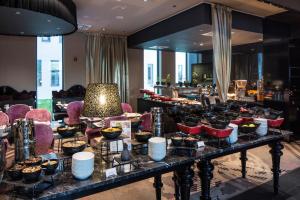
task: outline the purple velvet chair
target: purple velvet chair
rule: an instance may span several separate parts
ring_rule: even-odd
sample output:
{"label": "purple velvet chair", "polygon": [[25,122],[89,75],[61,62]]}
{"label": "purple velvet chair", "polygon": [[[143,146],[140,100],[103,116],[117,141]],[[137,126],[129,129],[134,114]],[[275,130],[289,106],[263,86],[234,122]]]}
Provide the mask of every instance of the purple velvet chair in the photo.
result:
{"label": "purple velvet chair", "polygon": [[28,105],[22,104],[14,104],[16,105],[12,105],[7,111],[7,114],[9,117],[10,124],[13,124],[14,123],[16,119],[25,118],[26,113],[30,111],[30,107]]}
{"label": "purple velvet chair", "polygon": [[79,125],[80,123],[80,115],[83,109],[83,102],[81,101],[73,101],[75,102],[70,102],[67,107],[67,110],[68,118],[65,118],[64,120],[67,125]]}
{"label": "purple velvet chair", "polygon": [[36,147],[35,152],[37,155],[46,154],[52,151],[53,144],[54,138],[53,134],[52,129],[49,125],[42,123],[36,122],[34,127],[36,136],[35,135],[36,143]]}
{"label": "purple velvet chair", "polygon": [[152,120],[151,113],[144,113],[141,117],[140,119],[142,120],[141,126],[144,128],[141,130],[146,131],[152,131]]}
{"label": "purple velvet chair", "polygon": [[130,104],[126,103],[121,103],[121,105],[123,113],[127,112],[128,113],[132,113],[133,111],[133,110]]}
{"label": "purple velvet chair", "polygon": [[9,125],[9,118],[7,114],[1,111],[0,112],[0,126],[5,125]]}
{"label": "purple velvet chair", "polygon": [[26,113],[25,118],[28,119],[32,119],[36,122],[51,122],[51,114],[48,110],[44,109],[33,109]]}

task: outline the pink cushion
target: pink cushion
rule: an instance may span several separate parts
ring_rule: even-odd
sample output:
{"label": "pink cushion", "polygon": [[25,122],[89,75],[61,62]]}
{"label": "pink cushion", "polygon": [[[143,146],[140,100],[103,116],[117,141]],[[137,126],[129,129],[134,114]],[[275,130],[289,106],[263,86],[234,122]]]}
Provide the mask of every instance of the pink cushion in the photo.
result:
{"label": "pink cushion", "polygon": [[9,118],[7,114],[1,111],[0,112],[0,126],[3,125],[9,125]]}
{"label": "pink cushion", "polygon": [[140,119],[142,120],[141,126],[143,127],[143,131],[152,131],[152,120],[151,113],[144,113],[141,117]]}
{"label": "pink cushion", "polygon": [[7,115],[9,116],[9,120],[12,125],[14,123],[16,119],[25,118],[26,113],[30,111],[30,107],[28,105],[22,104],[16,104],[11,106],[10,106],[8,110],[7,111]]}
{"label": "pink cushion", "polygon": [[123,113],[127,112],[128,113],[132,113],[133,111],[133,110],[130,104],[126,103],[121,103],[121,105]]}
{"label": "pink cushion", "polygon": [[80,124],[80,117],[83,107],[83,102],[81,101],[75,101],[70,103],[69,103],[67,107],[67,109],[68,119],[66,120],[65,121],[66,124],[71,125],[76,125]]}
{"label": "pink cushion", "polygon": [[28,119],[33,119],[34,121],[43,122],[50,122],[51,120],[51,116],[50,112],[45,109],[33,109],[26,113],[25,118]]}
{"label": "pink cushion", "polygon": [[35,123],[35,127],[36,143],[36,151],[35,149],[36,154],[44,154],[48,153],[52,146],[54,138],[52,130],[50,126],[46,124],[42,123]]}

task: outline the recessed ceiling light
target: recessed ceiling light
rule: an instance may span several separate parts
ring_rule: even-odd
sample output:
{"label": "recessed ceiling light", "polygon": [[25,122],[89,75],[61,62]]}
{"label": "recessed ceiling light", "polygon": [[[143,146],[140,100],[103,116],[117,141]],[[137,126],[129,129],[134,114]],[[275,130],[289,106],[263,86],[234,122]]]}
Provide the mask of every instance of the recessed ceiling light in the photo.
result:
{"label": "recessed ceiling light", "polygon": [[50,23],[52,21],[49,19],[46,21]]}
{"label": "recessed ceiling light", "polygon": [[144,0],[144,2],[148,2],[148,0]]}
{"label": "recessed ceiling light", "polygon": [[198,31],[202,32],[204,30],[201,29]]}
{"label": "recessed ceiling light", "polygon": [[121,2],[123,0],[116,0],[117,2]]}
{"label": "recessed ceiling light", "polygon": [[119,20],[123,20],[124,18],[124,16],[116,16],[115,18]]}
{"label": "recessed ceiling light", "polygon": [[263,41],[263,39],[261,38],[259,38],[258,41]]}
{"label": "recessed ceiling light", "polygon": [[235,34],[236,33],[232,31],[231,34]]}
{"label": "recessed ceiling light", "polygon": [[58,27],[55,29],[59,30],[62,28]]}
{"label": "recessed ceiling light", "polygon": [[201,43],[198,45],[202,46],[205,44]]}
{"label": "recessed ceiling light", "polygon": [[106,29],[104,27],[100,30],[105,31]]}
{"label": "recessed ceiling light", "polygon": [[200,35],[212,37],[213,36],[213,32],[209,31],[211,32],[204,33]]}
{"label": "recessed ceiling light", "polygon": [[24,35],[24,32],[20,32],[21,35]]}
{"label": "recessed ceiling light", "polygon": [[20,15],[22,13],[20,11],[16,11],[15,13],[16,15]]}

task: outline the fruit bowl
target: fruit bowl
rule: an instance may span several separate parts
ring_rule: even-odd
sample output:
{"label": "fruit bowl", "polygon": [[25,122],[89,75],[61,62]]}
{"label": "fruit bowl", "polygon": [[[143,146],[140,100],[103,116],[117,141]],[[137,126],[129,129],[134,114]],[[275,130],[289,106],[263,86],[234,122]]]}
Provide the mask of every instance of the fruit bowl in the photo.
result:
{"label": "fruit bowl", "polygon": [[250,122],[247,122],[240,124],[238,128],[239,132],[244,133],[251,133],[255,132],[259,125],[258,123]]}

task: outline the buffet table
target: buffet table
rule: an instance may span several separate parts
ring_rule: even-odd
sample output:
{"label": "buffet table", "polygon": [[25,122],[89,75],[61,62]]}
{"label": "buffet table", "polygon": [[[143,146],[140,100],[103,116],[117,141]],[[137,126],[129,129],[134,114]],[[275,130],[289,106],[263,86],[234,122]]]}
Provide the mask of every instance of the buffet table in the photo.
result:
{"label": "buffet table", "polygon": [[238,142],[230,146],[222,148],[207,146],[202,150],[196,152],[195,159],[197,162],[197,166],[199,170],[199,175],[201,182],[201,200],[210,200],[210,181],[212,180],[214,167],[211,161],[214,159],[231,154],[240,152],[240,157],[242,169],[241,170],[243,178],[246,178],[246,168],[247,154],[247,150],[259,147],[266,145],[269,145],[271,149],[270,150],[272,161],[273,183],[274,193],[278,194],[279,181],[280,169],[280,158],[283,154],[282,152],[283,146],[281,142],[284,138],[289,136],[292,133],[288,131],[284,131],[276,129],[270,129],[269,134],[262,137],[250,138],[247,136],[243,137],[239,137]]}
{"label": "buffet table", "polygon": [[[170,172],[174,172],[174,174],[177,178],[177,182],[180,186],[179,188],[181,196],[181,199],[189,199],[190,193],[190,188],[192,185],[193,171],[190,169],[194,162],[192,158],[186,157],[181,157],[172,155],[168,155],[162,162],[154,162],[149,159],[148,156],[137,156],[136,159],[138,159],[140,164],[139,168],[138,168],[126,173],[122,169],[118,171],[118,175],[106,178],[105,171],[110,168],[103,163],[99,157],[96,156],[94,171],[92,175],[89,179],[81,181],[74,179],[70,170],[65,170],[59,178],[55,181],[54,186],[50,187],[34,198],[43,200],[48,199],[62,199],[60,198],[69,199],[80,198],[89,195],[135,182],[153,177],[154,177],[154,186],[156,190],[157,199],[161,199],[161,189],[163,185],[161,179],[162,174]],[[0,187],[0,200],[17,199],[29,198],[24,195],[21,195],[16,193],[15,187],[2,183]]]}

